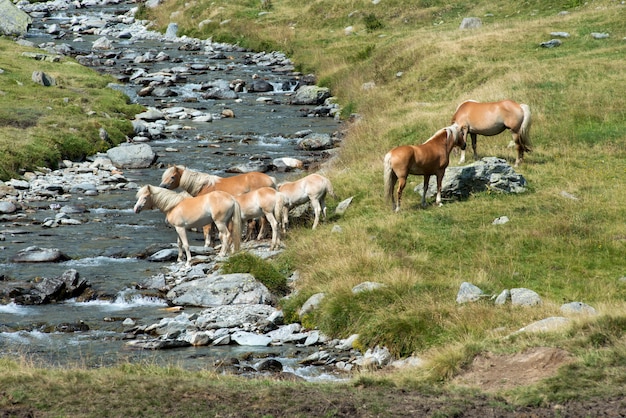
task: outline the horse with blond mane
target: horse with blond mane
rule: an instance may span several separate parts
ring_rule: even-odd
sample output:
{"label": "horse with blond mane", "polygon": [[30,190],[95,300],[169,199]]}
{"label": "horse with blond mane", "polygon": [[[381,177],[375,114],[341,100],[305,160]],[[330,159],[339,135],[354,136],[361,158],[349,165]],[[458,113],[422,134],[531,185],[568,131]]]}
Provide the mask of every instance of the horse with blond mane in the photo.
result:
{"label": "horse with blond mane", "polygon": [[[470,134],[474,158],[477,159],[477,147],[476,143],[477,135],[490,136],[498,135],[506,129],[510,130],[517,149],[517,155],[515,166],[522,164],[524,152],[531,152],[530,134],[531,120],[531,114],[529,106],[525,104],[519,104],[511,100],[505,100],[494,102],[487,102],[483,103],[471,100],[467,100],[458,106],[452,118],[451,122],[459,125],[463,131],[465,137]],[[465,151],[462,149],[459,163],[463,163],[465,159]]]}
{"label": "horse with blond mane", "polygon": [[276,188],[276,179],[266,174],[259,172],[254,172],[244,173],[228,177],[222,177],[192,170],[180,165],[169,166],[163,174],[160,186],[161,187],[173,190],[179,187],[185,190],[192,195],[195,196],[217,190],[224,191],[234,196],[242,194],[263,187],[269,187]]}
{"label": "horse with blond mane", "polygon": [[[267,187],[276,188],[276,178],[260,172],[252,172],[240,174],[229,177],[222,177],[192,170],[180,165],[174,165],[167,168],[162,175],[160,186],[167,189],[173,190],[179,187],[194,196],[205,194],[214,191],[223,191],[233,196],[237,196],[262,187]],[[212,246],[211,230],[211,224],[204,225],[205,246],[208,247]],[[264,219],[262,218],[262,227],[264,224]]]}
{"label": "horse with blond mane", "polygon": [[[214,222],[218,228],[221,245],[220,256],[226,256],[232,245],[234,253],[239,250],[241,237],[241,211],[238,202],[230,195],[225,192],[217,191],[194,197],[185,192],[179,193],[162,188],[149,185],[145,185],[139,189],[136,195],[137,201],[134,207],[134,212],[139,213],[145,209],[157,208],[166,215],[167,222],[174,227],[178,235],[178,262],[182,261],[183,250],[186,254],[187,266],[191,265],[191,255],[186,230],[193,228],[199,228]],[[228,230],[230,223],[232,231]]]}
{"label": "horse with blond mane", "polygon": [[[272,230],[272,237],[270,246],[270,250],[276,249],[280,244],[281,239],[280,234],[281,218],[286,199],[284,195],[271,187],[262,187],[234,197],[239,204],[241,209],[242,221],[246,221],[265,217],[270,225]],[[258,233],[257,240],[263,239],[266,224],[263,222]]]}
{"label": "horse with blond mane", "polygon": [[[456,145],[464,150],[466,146],[464,135],[458,125],[454,125],[438,130],[434,135],[421,145],[406,145],[395,147],[384,156],[384,194],[392,203],[392,210],[399,212],[403,192],[409,174],[424,176],[424,192],[422,198],[422,207],[426,207],[426,196],[431,175],[436,175],[437,187],[436,205],[441,206],[441,188],[442,180],[449,162],[449,154]],[[397,181],[398,185],[397,191],[394,197],[394,188]]]}
{"label": "horse with blond mane", "polygon": [[287,203],[283,211],[283,223],[282,221],[283,232],[286,232],[288,224],[288,217],[289,209],[310,201],[314,211],[315,216],[312,229],[316,228],[319,222],[321,213],[326,219],[326,209],[325,198],[327,194],[336,198],[332,184],[329,179],[317,173],[313,173],[298,180],[290,182],[283,182],[278,185],[278,191],[285,195]]}

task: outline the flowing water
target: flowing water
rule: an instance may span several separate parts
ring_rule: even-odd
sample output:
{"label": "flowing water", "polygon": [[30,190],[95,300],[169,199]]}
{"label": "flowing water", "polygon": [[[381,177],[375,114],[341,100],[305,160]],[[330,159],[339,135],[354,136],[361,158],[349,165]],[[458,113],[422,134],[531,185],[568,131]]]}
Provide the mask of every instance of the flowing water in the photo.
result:
{"label": "flowing water", "polygon": [[[55,218],[49,202],[32,202],[30,211],[19,221],[0,223],[0,232],[6,239],[0,243],[0,268],[4,277],[27,282],[39,277],[57,277],[69,269],[76,269],[100,296],[100,300],[84,303],[74,301],[38,306],[0,305],[0,332],[0,348],[0,355],[22,355],[48,366],[74,364],[92,367],[114,364],[120,361],[140,361],[158,364],[173,364],[192,369],[201,369],[217,360],[249,351],[263,352],[280,357],[287,370],[294,367],[300,375],[320,375],[313,368],[297,368],[296,358],[307,354],[304,347],[200,347],[155,351],[130,350],[125,346],[122,320],[132,317],[139,324],[153,324],[163,317],[177,314],[167,312],[165,300],[137,293],[136,284],[168,268],[170,264],[150,262],[135,257],[154,244],[175,243],[175,231],[167,227],[159,210],[134,214],[132,210],[135,201],[134,190],[117,190],[91,197],[74,196],[62,205],[85,205],[87,212],[71,216],[83,224],[45,229],[41,224],[47,218]],[[195,123],[188,120],[176,121],[186,127],[150,143],[158,156],[159,167],[124,171],[124,177],[138,184],[158,184],[165,164],[183,164],[195,170],[224,176],[226,168],[255,161],[269,161],[278,157],[294,157],[309,162],[322,160],[324,154],[297,150],[294,133],[305,130],[329,134],[340,130],[341,124],[332,118],[303,117],[302,107],[287,104],[296,79],[290,73],[273,73],[270,67],[250,64],[249,53],[234,48],[226,59],[212,59],[209,55],[179,49],[180,42],[151,39],[126,40],[109,37],[114,43],[115,51],[122,52],[114,65],[97,69],[119,78],[133,66],[147,68],[147,64],[133,65],[132,57],[150,51],[164,51],[177,61],[205,65],[214,70],[187,74],[185,82],[172,87],[180,96],[167,98],[139,97],[136,92],[144,86],[126,84],[123,88],[132,100],[147,106],[162,107],[181,106],[218,114],[225,108],[232,109],[237,117],[215,120],[210,123]],[[38,45],[44,42],[66,43],[87,55],[96,36],[83,35],[79,39],[71,34],[61,37],[52,37],[45,32],[46,25],[67,23],[74,15],[86,13],[99,17],[122,13],[134,4],[123,3],[118,5],[61,11],[43,20],[37,17],[26,39]],[[267,93],[240,93],[237,101],[203,100],[197,87],[214,79],[251,79],[255,73],[283,90]],[[58,263],[10,263],[11,258],[19,251],[30,246],[57,248],[70,257],[70,261]],[[89,332],[67,333],[49,331],[59,324],[81,322],[89,325]],[[181,64],[163,62],[150,64],[149,72]],[[302,177],[305,173],[270,173],[280,179]],[[190,236],[190,245],[203,245],[201,233],[193,232]],[[271,97],[271,101],[258,101],[259,95]]]}

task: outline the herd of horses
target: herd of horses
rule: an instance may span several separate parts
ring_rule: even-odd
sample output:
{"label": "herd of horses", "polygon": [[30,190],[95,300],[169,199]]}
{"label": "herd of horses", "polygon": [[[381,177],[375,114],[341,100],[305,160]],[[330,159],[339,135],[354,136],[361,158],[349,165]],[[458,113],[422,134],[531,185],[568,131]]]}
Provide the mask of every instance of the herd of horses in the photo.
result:
{"label": "herd of horses", "polygon": [[[226,256],[229,252],[237,252],[240,247],[244,222],[260,219],[260,227],[257,239],[261,239],[265,234],[266,226],[268,222],[272,230],[270,250],[278,248],[281,243],[281,235],[286,233],[290,208],[310,202],[315,214],[313,229],[317,227],[321,216],[326,217],[325,195],[335,196],[331,182],[325,177],[316,173],[308,175],[296,181],[277,183],[275,178],[260,172],[250,172],[228,177],[222,177],[192,170],[180,165],[175,165],[167,168],[163,174],[159,186],[145,185],[138,190],[133,212],[138,213],[145,209],[158,209],[165,214],[167,223],[174,227],[178,235],[178,262],[182,261],[185,253],[187,266],[191,265],[191,257],[187,230],[203,228],[206,247],[213,247],[211,231],[213,224],[217,229],[221,245],[219,256]],[[254,229],[249,224],[249,232]],[[177,192],[178,187],[183,191]]]}
{"label": "herd of horses", "polygon": [[[510,130],[517,150],[516,167],[523,162],[524,152],[531,152],[529,132],[531,125],[531,115],[529,106],[509,100],[493,102],[480,102],[468,100],[458,106],[451,120],[451,125],[438,131],[424,143],[419,145],[404,145],[393,148],[384,156],[384,195],[392,204],[392,210],[399,212],[402,195],[409,174],[421,175],[425,178],[421,205],[426,206],[426,197],[430,176],[436,176],[437,186],[436,204],[441,206],[441,194],[442,180],[449,162],[450,153],[455,146],[461,149],[460,165],[465,161],[466,137],[470,135],[474,158],[478,158],[476,141],[477,135],[490,136],[498,135],[506,129]],[[397,188],[394,193],[396,182]]]}
{"label": "herd of horses", "polygon": [[[221,246],[219,255],[226,256],[229,251],[236,252],[240,247],[244,223],[260,219],[260,226],[257,239],[263,239],[268,222],[272,230],[271,251],[281,245],[281,236],[287,232],[290,208],[309,202],[314,210],[313,230],[318,226],[320,217],[326,217],[325,195],[335,196],[331,182],[324,176],[314,173],[295,181],[277,184],[275,177],[259,172],[251,172],[228,177],[221,177],[192,170],[179,164],[167,168],[163,175],[159,186],[145,185],[137,192],[134,212],[138,213],[145,209],[157,208],[164,213],[167,221],[177,231],[178,261],[182,261],[184,252],[187,266],[192,262],[186,230],[196,228],[203,228],[206,246],[212,247],[211,229],[213,224],[217,228]],[[483,103],[469,100],[459,104],[453,116],[450,125],[439,130],[422,145],[404,145],[393,148],[384,156],[384,195],[391,201],[393,211],[399,211],[403,192],[409,175],[420,175],[424,176],[422,206],[426,206],[426,194],[431,176],[436,176],[437,186],[436,204],[441,206],[441,184],[453,149],[458,146],[461,150],[460,164],[465,161],[466,138],[469,133],[475,160],[477,158],[476,135],[494,136],[509,128],[517,148],[516,167],[522,162],[524,152],[531,152],[529,134],[531,119],[529,107],[511,100]]]}

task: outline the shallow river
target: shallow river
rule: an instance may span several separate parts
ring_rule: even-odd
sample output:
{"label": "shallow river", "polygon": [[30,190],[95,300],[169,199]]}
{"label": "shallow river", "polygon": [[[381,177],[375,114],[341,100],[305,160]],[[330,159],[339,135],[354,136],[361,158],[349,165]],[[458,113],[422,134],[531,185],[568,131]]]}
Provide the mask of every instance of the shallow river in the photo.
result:
{"label": "shallow river", "polygon": [[[0,268],[5,277],[27,281],[40,277],[56,277],[69,269],[76,269],[98,294],[107,297],[98,301],[85,303],[71,302],[38,306],[0,305],[0,329],[20,329],[24,331],[0,333],[0,354],[5,355],[22,355],[47,365],[80,364],[90,368],[122,361],[141,361],[174,364],[188,368],[203,368],[217,360],[250,351],[274,353],[280,357],[288,370],[296,365],[296,359],[305,349],[295,347],[202,347],[157,351],[132,350],[125,347],[122,320],[131,317],[139,324],[150,324],[165,316],[177,314],[165,311],[166,303],[162,300],[141,295],[135,290],[135,285],[169,267],[170,263],[149,262],[135,257],[153,244],[174,243],[176,238],[174,230],[166,226],[160,211],[150,211],[134,214],[132,210],[135,201],[134,190],[105,192],[95,197],[75,196],[61,205],[84,205],[89,211],[71,217],[82,221],[81,225],[44,228],[40,223],[56,214],[48,202],[34,202],[31,206],[38,209],[19,221],[0,223],[0,233],[7,239],[0,243]],[[329,134],[341,129],[341,124],[331,117],[303,117],[303,107],[287,104],[296,78],[290,74],[272,72],[270,67],[250,64],[245,51],[230,51],[227,60],[212,58],[207,54],[179,50],[177,41],[123,39],[110,38],[118,55],[115,66],[97,68],[118,78],[132,65],[132,60],[118,57],[139,55],[147,51],[163,51],[185,63],[194,62],[210,66],[214,70],[187,74],[185,83],[172,87],[180,96],[158,99],[136,95],[141,86],[126,84],[124,89],[132,100],[145,105],[157,107],[184,106],[218,114],[225,108],[232,109],[237,117],[199,123],[176,121],[186,127],[150,143],[157,154],[159,166],[143,169],[124,171],[124,177],[138,184],[158,184],[165,164],[183,164],[195,170],[226,176],[225,168],[253,160],[268,161],[278,157],[297,157],[309,163],[323,159],[325,154],[297,150],[294,133],[305,130]],[[45,28],[54,23],[64,26],[76,14],[90,13],[99,18],[121,13],[135,5],[124,3],[107,9],[94,7],[56,12],[46,19],[36,18],[26,39],[39,45],[43,42],[65,43],[87,55],[96,36],[67,34],[63,36],[49,36]],[[197,91],[197,87],[213,79],[242,79],[251,81],[254,73],[287,90],[266,93],[239,93],[239,100],[204,100]],[[30,246],[59,249],[73,259],[67,262],[16,264],[9,261],[19,251]],[[86,322],[91,331],[72,334],[42,331],[62,323]],[[302,177],[305,172],[268,172],[280,179]],[[150,64],[149,72],[180,64],[164,62]],[[193,232],[190,236],[190,245],[202,245],[202,234]],[[315,376],[317,371],[298,368],[297,374]],[[261,96],[273,98],[271,103],[256,100]]]}

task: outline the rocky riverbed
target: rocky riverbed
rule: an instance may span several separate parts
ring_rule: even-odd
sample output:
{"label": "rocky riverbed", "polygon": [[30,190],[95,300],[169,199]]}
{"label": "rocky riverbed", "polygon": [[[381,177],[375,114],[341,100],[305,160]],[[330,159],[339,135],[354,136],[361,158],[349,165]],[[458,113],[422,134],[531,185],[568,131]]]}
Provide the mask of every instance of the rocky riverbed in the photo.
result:
{"label": "rocky riverbed", "polygon": [[[46,365],[82,363],[94,367],[124,361],[157,361],[192,368],[218,367],[234,373],[288,372],[294,376],[338,378],[358,366],[384,364],[391,360],[385,349],[376,349],[365,356],[351,348],[351,339],[332,341],[315,330],[305,330],[298,324],[285,324],[275,297],[250,275],[222,275],[213,249],[204,249],[200,232],[192,236],[195,265],[189,269],[173,261],[175,233],[164,222],[158,210],[139,215],[132,213],[135,191],[143,184],[157,184],[167,164],[182,164],[196,170],[225,176],[248,171],[264,171],[280,179],[298,178],[317,169],[322,161],[331,157],[341,140],[343,125],[336,116],[339,110],[328,90],[315,85],[315,76],[296,73],[290,60],[279,52],[253,53],[234,46],[177,36],[173,26],[164,35],[147,29],[147,22],[135,20],[136,5],[124,2],[93,3],[58,1],[43,3],[18,2],[18,6],[33,17],[32,29],[18,42],[40,47],[43,54],[73,58],[119,80],[108,87],[119,89],[147,109],[134,119],[135,135],[122,146],[80,162],[64,161],[58,170],[41,169],[0,185],[0,239],[3,273],[1,277],[0,344],[5,355],[24,355]],[[275,256],[266,241],[247,243],[244,249],[265,258]]]}

